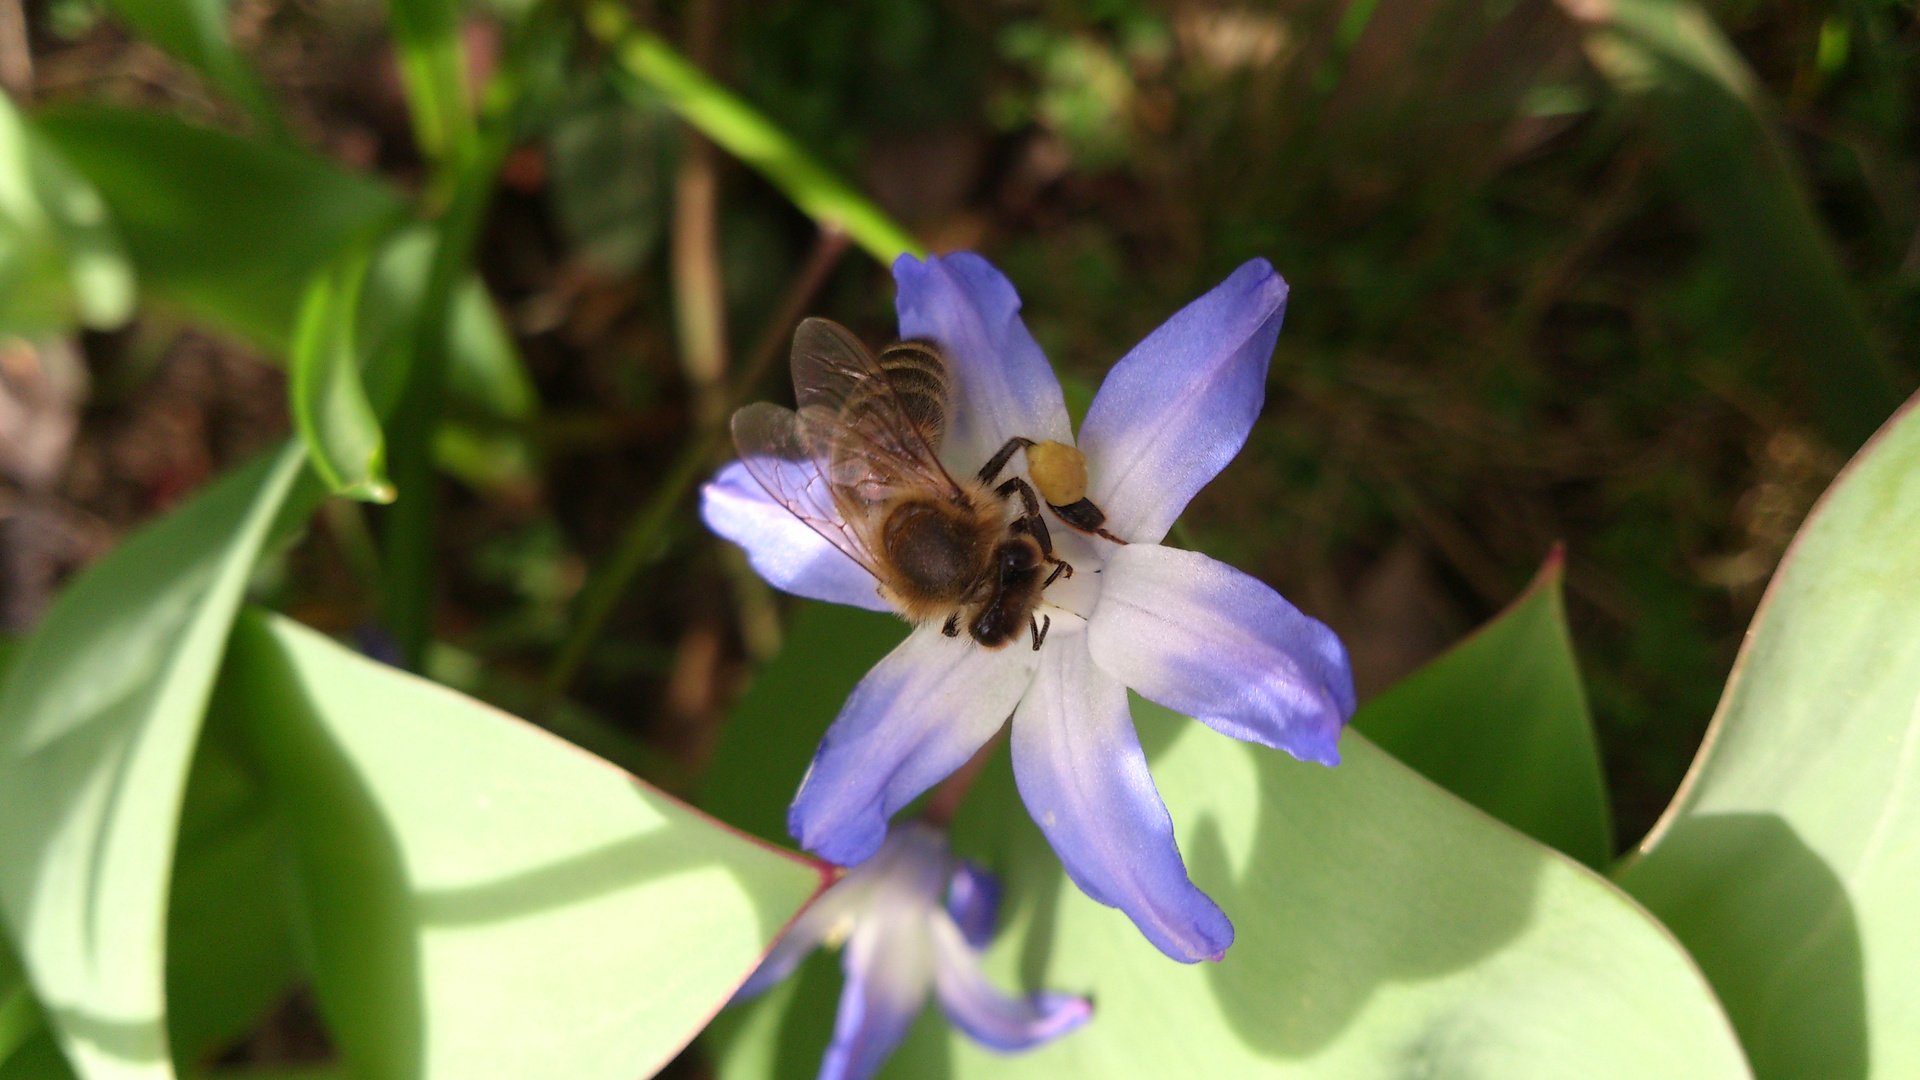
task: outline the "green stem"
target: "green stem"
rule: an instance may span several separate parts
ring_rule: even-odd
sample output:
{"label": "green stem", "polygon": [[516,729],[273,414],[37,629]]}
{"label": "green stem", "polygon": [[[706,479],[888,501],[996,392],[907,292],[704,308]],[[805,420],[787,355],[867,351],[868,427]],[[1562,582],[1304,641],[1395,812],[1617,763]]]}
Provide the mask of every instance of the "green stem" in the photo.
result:
{"label": "green stem", "polygon": [[443,411],[446,364],[446,326],[453,288],[467,269],[507,144],[501,124],[481,139],[477,152],[456,171],[450,203],[441,220],[437,245],[413,328],[412,356],[406,386],[389,424],[393,483],[399,494],[384,522],[387,576],[383,597],[384,621],[408,667],[417,670],[429,636],[435,575],[434,539],[437,519],[436,476],[431,445]]}
{"label": "green stem", "polygon": [[925,249],[904,227],[803,150],[794,140],[737,96],[717,83],[663,40],[636,24],[617,0],[590,0],[585,21],[594,38],[611,48],[621,70],[656,91],[684,121],[772,182],[800,209],[824,228],[838,228],[883,264],[889,264],[902,253],[925,256]]}
{"label": "green stem", "polygon": [[393,484],[400,494],[384,521],[386,577],[382,597],[383,620],[408,668],[418,670],[430,636],[436,564],[434,549],[438,504],[432,448],[443,410],[447,357],[447,324],[453,291],[467,272],[501,166],[511,146],[517,109],[524,92],[527,57],[548,29],[549,9],[544,5],[526,15],[515,43],[489,87],[481,128],[469,151],[444,165],[433,189],[447,193],[428,279],[414,320],[407,380],[389,425]]}
{"label": "green stem", "polygon": [[444,0],[394,0],[389,6],[390,23],[416,143],[428,161],[458,160],[471,152],[477,134],[474,114],[468,95],[469,59],[461,33],[459,6]]}

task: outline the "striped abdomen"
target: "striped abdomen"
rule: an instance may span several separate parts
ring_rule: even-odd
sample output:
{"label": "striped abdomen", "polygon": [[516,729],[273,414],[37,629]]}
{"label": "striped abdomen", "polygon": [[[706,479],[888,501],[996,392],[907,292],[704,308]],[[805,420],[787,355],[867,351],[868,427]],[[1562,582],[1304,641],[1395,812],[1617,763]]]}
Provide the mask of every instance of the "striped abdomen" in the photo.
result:
{"label": "striped abdomen", "polygon": [[[891,346],[871,361],[875,375],[852,385],[840,405],[829,455],[834,483],[854,490],[860,499],[872,502],[900,483],[922,482],[940,472],[936,456],[945,430],[949,387],[945,363],[934,347],[908,341]],[[918,467],[931,464],[931,471]]]}
{"label": "striped abdomen", "polygon": [[888,347],[878,355],[877,364],[890,383],[900,409],[919,428],[929,447],[937,451],[944,435],[950,389],[944,358],[932,346],[916,342],[903,342]]}

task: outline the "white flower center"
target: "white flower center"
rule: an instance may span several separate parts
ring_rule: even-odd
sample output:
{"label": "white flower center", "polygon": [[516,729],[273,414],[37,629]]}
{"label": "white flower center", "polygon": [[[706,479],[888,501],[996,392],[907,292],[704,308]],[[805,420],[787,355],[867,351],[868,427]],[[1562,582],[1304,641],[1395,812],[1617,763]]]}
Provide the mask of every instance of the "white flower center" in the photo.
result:
{"label": "white flower center", "polygon": [[1064,560],[1074,569],[1071,578],[1063,573],[1044,593],[1045,606],[1085,619],[1090,616],[1099,599],[1104,568],[1114,544],[1079,532],[1062,522],[1048,510],[1041,512],[1046,518],[1056,557]]}

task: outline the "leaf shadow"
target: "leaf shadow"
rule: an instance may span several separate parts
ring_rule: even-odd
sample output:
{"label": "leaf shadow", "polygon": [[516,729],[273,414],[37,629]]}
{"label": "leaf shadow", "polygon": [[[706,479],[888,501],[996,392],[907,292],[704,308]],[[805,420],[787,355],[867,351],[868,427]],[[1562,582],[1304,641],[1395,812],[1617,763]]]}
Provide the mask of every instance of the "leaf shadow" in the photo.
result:
{"label": "leaf shadow", "polygon": [[109,1019],[75,1007],[43,1006],[63,1034],[89,1048],[94,1054],[88,1056],[105,1055],[116,1065],[152,1068],[168,1060],[164,1033],[165,1025],[161,1018],[142,1018],[130,1020]]}
{"label": "leaf shadow", "polygon": [[1866,1080],[1869,1054],[1863,950],[1856,917],[1843,881],[1782,816],[1770,813],[1694,814],[1677,820],[1655,849],[1621,873],[1621,883],[1667,924],[1695,958],[1726,1009],[1759,1080]]}
{"label": "leaf shadow", "polygon": [[1236,875],[1221,820],[1206,815],[1185,838],[1191,876],[1234,920],[1237,939],[1221,962],[1206,965],[1209,986],[1235,1033],[1250,1048],[1268,1057],[1303,1058],[1334,1042],[1384,985],[1430,980],[1472,965],[1517,937],[1532,919],[1538,878],[1549,857],[1519,843],[1476,845],[1466,867],[1437,822],[1403,800],[1381,800],[1389,769],[1428,790],[1429,798],[1449,799],[1355,735],[1348,735],[1340,746],[1347,764],[1331,769],[1302,763],[1263,747],[1241,746],[1254,760],[1258,790],[1256,831],[1243,868]]}
{"label": "leaf shadow", "polygon": [[415,925],[413,897],[400,844],[371,788],[343,744],[326,723],[306,684],[257,611],[246,611],[237,621],[213,709],[244,732],[246,749],[268,781],[271,804],[292,843],[287,875],[293,896],[296,927],[310,959],[320,1009],[336,1045],[358,1073],[374,1080],[410,1080],[424,1076],[426,1066],[423,973]]}
{"label": "leaf shadow", "polygon": [[[508,920],[575,904],[689,871],[715,867],[734,872],[726,860],[718,856],[704,836],[666,821],[648,832],[630,836],[489,881],[416,891],[413,904],[419,922],[429,926],[467,926]],[[761,935],[770,938],[788,923],[793,911],[742,879],[740,892],[753,901]],[[635,797],[650,803],[651,792],[637,780],[633,785]]]}

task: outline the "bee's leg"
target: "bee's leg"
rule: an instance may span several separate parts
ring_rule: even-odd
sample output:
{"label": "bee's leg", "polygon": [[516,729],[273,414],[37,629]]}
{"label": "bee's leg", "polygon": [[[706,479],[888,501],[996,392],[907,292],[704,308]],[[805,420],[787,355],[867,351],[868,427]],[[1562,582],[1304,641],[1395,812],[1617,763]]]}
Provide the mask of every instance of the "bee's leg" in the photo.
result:
{"label": "bee's leg", "polygon": [[1032,647],[1035,652],[1039,650],[1050,628],[1050,616],[1041,616],[1042,621],[1036,622],[1032,614],[1029,614],[1029,620],[1032,637]]}
{"label": "bee's leg", "polygon": [[1127,542],[1103,528],[1106,517],[1103,511],[1089,499],[1084,497],[1076,502],[1065,506],[1048,504],[1050,509],[1064,522],[1074,528],[1122,544]]}
{"label": "bee's leg", "polygon": [[959,633],[959,626],[960,612],[956,611],[949,616],[942,627],[942,634],[950,638],[957,637]]}
{"label": "bee's leg", "polygon": [[1039,512],[1039,502],[1030,485],[1020,477],[1012,477],[994,490],[998,497],[1004,498],[1017,494],[1022,499],[1024,514],[1013,523],[1012,529],[1026,532],[1035,538],[1046,561],[1054,566],[1054,570],[1042,585],[1043,589],[1062,576],[1071,577],[1074,573],[1072,565],[1054,555],[1050,532],[1044,518]]}
{"label": "bee's leg", "polygon": [[1017,495],[1021,500],[1024,512],[1014,525],[1027,532],[1036,539],[1046,560],[1052,563],[1061,562],[1054,557],[1051,536],[1045,521],[1039,511],[1039,501],[1032,488],[1024,479],[1016,476],[1007,480],[995,489],[995,495],[1002,499]]}
{"label": "bee's leg", "polygon": [[1005,468],[1014,453],[1022,449],[1034,446],[1033,440],[1016,436],[1009,439],[979,471],[978,478],[982,483],[992,483]]}

